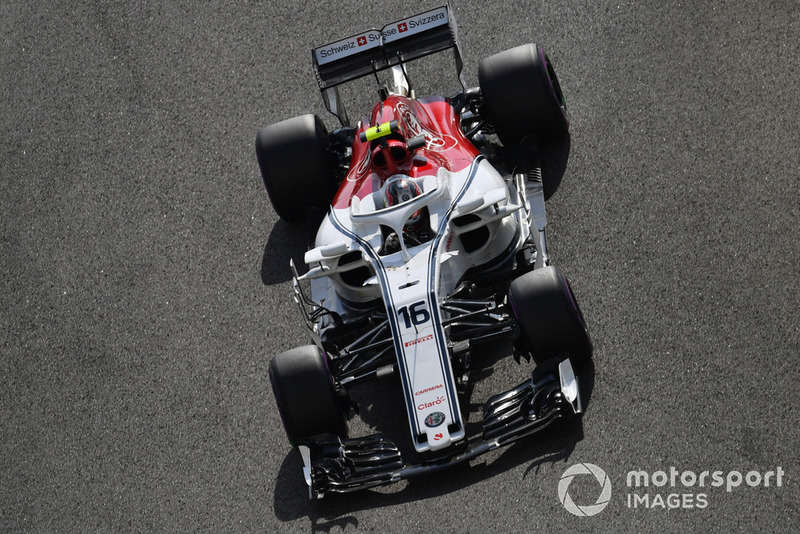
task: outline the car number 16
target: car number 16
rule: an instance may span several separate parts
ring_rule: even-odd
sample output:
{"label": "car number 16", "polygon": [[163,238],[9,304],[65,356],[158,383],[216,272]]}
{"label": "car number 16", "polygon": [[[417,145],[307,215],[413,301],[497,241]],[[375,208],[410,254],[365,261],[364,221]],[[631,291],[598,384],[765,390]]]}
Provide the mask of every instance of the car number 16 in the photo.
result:
{"label": "car number 16", "polygon": [[398,309],[397,312],[400,318],[404,321],[406,328],[411,328],[412,326],[419,326],[426,323],[430,320],[430,313],[427,309],[425,300],[419,301],[408,306],[404,306]]}

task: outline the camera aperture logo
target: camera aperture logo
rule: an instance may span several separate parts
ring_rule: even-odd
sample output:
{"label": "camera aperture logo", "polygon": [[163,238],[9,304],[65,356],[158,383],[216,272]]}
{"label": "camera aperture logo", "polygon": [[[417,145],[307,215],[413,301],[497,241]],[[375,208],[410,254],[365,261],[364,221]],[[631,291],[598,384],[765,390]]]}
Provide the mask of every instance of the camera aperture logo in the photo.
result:
{"label": "camera aperture logo", "polygon": [[[610,500],[612,491],[610,479],[600,467],[590,463],[580,463],[569,467],[563,474],[558,485],[558,493],[559,499],[565,509],[574,515],[582,517],[586,517],[593,516],[601,512],[608,504]],[[600,494],[594,504],[586,505],[579,505],[575,503],[568,493],[569,486],[573,479],[579,475],[590,475],[594,476],[601,488]]]}

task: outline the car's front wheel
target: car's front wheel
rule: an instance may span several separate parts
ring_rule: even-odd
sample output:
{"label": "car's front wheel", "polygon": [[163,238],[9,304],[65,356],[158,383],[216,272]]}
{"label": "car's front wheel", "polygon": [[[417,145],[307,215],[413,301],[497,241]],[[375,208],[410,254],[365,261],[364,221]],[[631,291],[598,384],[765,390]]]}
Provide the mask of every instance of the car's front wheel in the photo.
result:
{"label": "car's front wheel", "polygon": [[347,422],[341,399],[336,393],[326,360],[326,356],[317,346],[311,345],[297,348],[278,354],[271,362],[269,368],[269,376],[277,406],[284,425],[287,436],[292,445],[297,445],[299,441],[320,434],[334,434],[341,437],[347,437]]}
{"label": "car's front wheel", "polygon": [[569,354],[571,360],[578,365],[590,359],[593,348],[583,316],[568,282],[560,270],[553,266],[548,266],[525,273],[510,284],[508,295],[509,303],[520,329],[521,338],[518,347],[530,354],[538,364],[558,356]]}

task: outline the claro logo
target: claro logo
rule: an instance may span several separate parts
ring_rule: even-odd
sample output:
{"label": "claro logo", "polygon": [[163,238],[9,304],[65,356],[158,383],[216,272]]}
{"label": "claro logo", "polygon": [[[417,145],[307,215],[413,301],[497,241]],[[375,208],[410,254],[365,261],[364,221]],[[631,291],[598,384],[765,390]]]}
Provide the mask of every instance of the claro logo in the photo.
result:
{"label": "claro logo", "polygon": [[421,403],[417,406],[417,410],[424,410],[442,404],[447,399],[443,396],[437,396],[436,400],[429,402]]}

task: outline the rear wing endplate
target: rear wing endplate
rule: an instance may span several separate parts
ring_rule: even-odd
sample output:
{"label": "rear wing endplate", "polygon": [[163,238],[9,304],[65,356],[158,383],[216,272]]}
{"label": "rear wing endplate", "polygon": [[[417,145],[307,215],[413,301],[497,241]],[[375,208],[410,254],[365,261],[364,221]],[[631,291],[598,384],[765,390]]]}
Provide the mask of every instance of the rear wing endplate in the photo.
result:
{"label": "rear wing endplate", "polygon": [[369,30],[311,50],[313,69],[327,108],[346,125],[347,119],[336,87],[340,84],[402,64],[435,53],[452,48],[454,52],[457,74],[461,84],[466,90],[466,82],[463,76],[463,63],[457,39],[457,28],[451,7],[449,3],[441,7],[391,23],[380,29]]}

